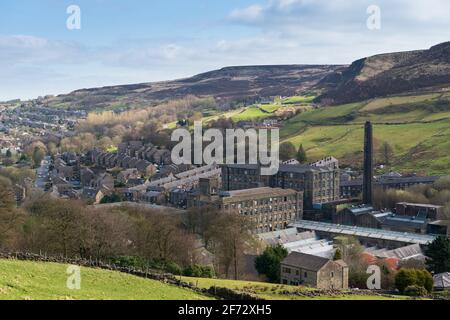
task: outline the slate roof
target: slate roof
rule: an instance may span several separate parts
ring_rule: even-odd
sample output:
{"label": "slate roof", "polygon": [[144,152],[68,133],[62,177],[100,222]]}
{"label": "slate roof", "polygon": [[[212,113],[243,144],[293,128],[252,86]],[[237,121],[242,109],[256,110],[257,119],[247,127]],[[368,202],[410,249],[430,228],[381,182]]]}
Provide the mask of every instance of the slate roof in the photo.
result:
{"label": "slate roof", "polygon": [[419,244],[415,244],[411,245],[399,248],[393,250],[389,250],[383,249],[372,251],[371,254],[377,257],[382,258],[396,258],[400,260],[405,260],[413,258],[423,258],[424,256],[421,248]]}
{"label": "slate roof", "polygon": [[[281,173],[295,173],[318,172],[326,172],[333,171],[334,169],[326,167],[316,167],[309,165],[305,165],[299,164],[301,165],[287,164],[280,164],[279,166],[279,170],[277,170]],[[221,166],[223,167],[236,168],[240,169],[255,170],[259,170],[260,166],[255,164],[227,164]]]}
{"label": "slate roof", "polygon": [[442,274],[438,274],[433,277],[434,281],[434,287],[438,289],[449,289],[450,287],[450,273],[440,273]]}
{"label": "slate roof", "polygon": [[324,267],[330,260],[326,258],[316,256],[297,252],[291,252],[282,262],[282,264],[291,266],[296,267],[310,271],[318,271]]}

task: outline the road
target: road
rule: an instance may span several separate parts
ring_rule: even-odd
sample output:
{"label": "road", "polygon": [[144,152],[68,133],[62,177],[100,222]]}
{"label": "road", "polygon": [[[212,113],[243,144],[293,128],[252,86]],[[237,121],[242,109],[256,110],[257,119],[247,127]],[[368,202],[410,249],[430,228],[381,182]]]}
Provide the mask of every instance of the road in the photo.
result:
{"label": "road", "polygon": [[37,170],[37,176],[35,184],[36,187],[41,189],[45,189],[46,184],[50,182],[50,174],[49,169],[50,171],[51,158],[50,156],[46,156],[41,162],[40,166]]}

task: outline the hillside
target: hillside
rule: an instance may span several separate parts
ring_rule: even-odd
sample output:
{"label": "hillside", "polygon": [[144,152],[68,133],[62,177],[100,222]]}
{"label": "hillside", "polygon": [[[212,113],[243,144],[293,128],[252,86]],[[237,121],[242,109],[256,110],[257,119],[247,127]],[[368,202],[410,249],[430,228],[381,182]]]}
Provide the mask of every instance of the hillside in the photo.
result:
{"label": "hillside", "polygon": [[213,96],[220,100],[228,101],[233,100],[253,100],[280,95],[285,96],[291,96],[301,92],[308,91],[327,75],[337,70],[341,66],[315,65],[279,65],[277,66],[253,66],[229,67],[197,75],[190,78],[171,81],[124,85],[78,90],[68,94],[46,98],[43,102],[51,106],[64,108],[69,107],[89,110],[105,108],[120,108],[129,106],[138,107],[146,107],[165,100],[181,98],[187,95],[194,95],[200,97]]}
{"label": "hillside", "polygon": [[428,50],[420,50],[416,51],[382,54],[354,61],[348,68],[343,68],[321,80],[318,86],[326,91],[317,100],[327,104],[342,104],[402,93],[413,92],[436,91],[440,89],[450,90],[450,41],[432,47]]}
{"label": "hillside", "polygon": [[[181,288],[153,280],[141,278],[118,272],[81,267],[81,290],[69,290],[66,286],[67,276],[66,271],[67,265],[63,264],[9,260],[0,260],[0,300],[206,300],[212,298],[187,289]],[[375,293],[358,291],[332,292],[303,287],[298,287],[256,282],[198,278],[180,277],[185,282],[190,283],[202,289],[208,289],[212,287],[226,288],[256,296],[262,299],[275,300],[341,300],[345,299],[354,300],[383,300],[406,299],[400,296],[380,295]]]}
{"label": "hillside", "polygon": [[70,290],[66,288],[66,273],[67,265],[48,263],[8,260],[0,260],[0,300],[35,300],[39,299],[52,300],[117,300],[202,300],[211,298],[197,293],[193,291],[156,281],[137,277],[118,272],[86,268],[81,268],[81,290]]}
{"label": "hillside", "polygon": [[301,113],[285,123],[281,130],[282,141],[291,141],[297,146],[303,144],[311,161],[327,155],[332,155],[340,159],[342,165],[355,167],[361,164],[362,157],[364,121],[371,120],[374,124],[374,137],[376,160],[381,161],[380,148],[383,143],[388,142],[393,149],[393,153],[389,169],[412,173],[433,174],[450,174],[450,156],[448,152],[450,148],[450,93],[431,93],[420,95],[400,96],[376,99],[331,107],[325,107]]}
{"label": "hillside", "polygon": [[[389,166],[384,169],[410,173],[437,175],[450,174],[450,156],[448,152],[450,148],[450,93],[435,92],[426,94],[393,96],[388,98],[381,98],[337,106],[319,107],[309,103],[311,97],[298,96],[275,101],[270,104],[256,104],[247,107],[225,112],[218,112],[211,116],[205,116],[202,120],[207,123],[220,117],[229,118],[236,122],[243,121],[253,121],[257,123],[265,119],[281,117],[295,108],[301,112],[287,120],[281,122],[281,142],[290,141],[298,148],[302,143],[306,150],[309,160],[314,161],[326,156],[332,155],[340,160],[342,167],[348,166],[356,168],[361,168],[363,156],[363,139],[364,123],[369,119],[374,125],[374,132],[375,154],[377,163],[382,163],[381,148],[382,144],[386,142],[393,148]],[[177,123],[173,122],[166,127],[175,128]]]}

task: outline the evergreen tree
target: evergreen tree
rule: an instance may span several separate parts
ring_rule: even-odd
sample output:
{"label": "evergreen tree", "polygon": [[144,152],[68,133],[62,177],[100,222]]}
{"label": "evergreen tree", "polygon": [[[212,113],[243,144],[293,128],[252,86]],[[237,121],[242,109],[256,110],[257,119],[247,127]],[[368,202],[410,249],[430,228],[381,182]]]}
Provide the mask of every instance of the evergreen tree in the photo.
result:
{"label": "evergreen tree", "polygon": [[334,261],[341,260],[342,258],[342,253],[340,249],[338,249],[340,248],[336,249],[333,259]]}
{"label": "evergreen tree", "polygon": [[298,150],[297,155],[297,160],[302,164],[307,162],[307,155],[305,150],[304,149],[302,144],[301,144]]}
{"label": "evergreen tree", "polygon": [[281,245],[271,246],[266,248],[262,255],[258,256],[255,260],[255,267],[259,274],[265,275],[270,282],[276,283],[280,283],[280,266],[281,262],[288,254],[288,250]]}
{"label": "evergreen tree", "polygon": [[428,249],[425,253],[427,257],[426,262],[429,270],[439,274],[439,273],[450,272],[450,239],[445,236],[439,236],[429,245]]}
{"label": "evergreen tree", "polygon": [[279,152],[280,160],[285,161],[295,158],[296,154],[296,150],[294,145],[290,142],[284,142],[286,143],[282,143],[279,148]]}

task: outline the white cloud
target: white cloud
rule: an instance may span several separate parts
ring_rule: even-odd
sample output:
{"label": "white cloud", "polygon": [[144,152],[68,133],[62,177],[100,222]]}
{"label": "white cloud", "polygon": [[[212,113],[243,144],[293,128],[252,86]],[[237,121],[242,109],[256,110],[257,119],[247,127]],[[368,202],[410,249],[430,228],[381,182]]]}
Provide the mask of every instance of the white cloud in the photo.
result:
{"label": "white cloud", "polygon": [[[450,28],[450,0],[256,0],[248,7],[234,9],[224,13],[225,25],[221,24],[223,35],[212,32],[206,36],[180,31],[169,38],[147,39],[123,39],[108,46],[98,47],[94,45],[85,46],[75,42],[59,41],[27,35],[0,36],[0,68],[2,72],[0,79],[0,99],[19,97],[26,97],[63,92],[85,87],[174,79],[230,65],[273,64],[315,64],[350,63],[358,58],[385,52],[424,49],[443,41],[449,41],[448,32]],[[381,7],[381,31],[371,31],[366,28],[367,7],[375,3]],[[218,26],[207,24],[210,29]],[[229,26],[233,33],[226,30]],[[243,26],[244,33],[239,32]]]}
{"label": "white cloud", "polygon": [[442,22],[449,21],[450,17],[450,1],[446,0],[416,0],[414,1],[409,1],[406,3],[404,3],[404,8],[407,13],[413,18],[423,22],[427,22],[434,21]]}
{"label": "white cloud", "polygon": [[[234,19],[231,23],[254,27],[255,36],[250,38],[272,38],[272,41],[266,41],[266,47],[259,49],[277,53],[283,57],[286,43],[290,44],[290,50],[296,52],[299,58],[298,63],[313,63],[322,61],[322,63],[349,63],[354,59],[378,53],[417,49],[424,49],[440,42],[449,41],[448,32],[450,28],[450,1],[444,0],[313,0],[261,0],[246,8],[238,10],[243,13],[249,8],[257,6],[262,9],[258,12],[259,19]],[[374,4],[381,6],[381,30],[369,31],[366,24],[368,16],[367,8]],[[242,46],[246,41],[242,39],[235,39],[235,46]],[[233,44],[228,41],[227,47],[232,48]],[[249,44],[248,52],[254,52]]]}
{"label": "white cloud", "polygon": [[58,63],[79,63],[84,61],[89,50],[79,44],[75,43],[60,41],[52,41],[44,38],[27,35],[13,35],[11,36],[0,36],[0,66],[8,65],[45,63],[49,63],[53,62]]}
{"label": "white cloud", "polygon": [[263,14],[264,8],[261,6],[256,4],[242,9],[236,9],[231,12],[229,16],[230,19],[234,21],[248,22],[250,23],[259,21],[263,19]]}

